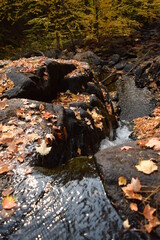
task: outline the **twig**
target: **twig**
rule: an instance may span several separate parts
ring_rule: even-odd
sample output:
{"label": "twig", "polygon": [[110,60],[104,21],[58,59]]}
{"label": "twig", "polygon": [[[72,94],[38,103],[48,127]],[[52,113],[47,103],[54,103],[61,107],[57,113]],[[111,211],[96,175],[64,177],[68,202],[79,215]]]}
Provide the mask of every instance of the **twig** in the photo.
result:
{"label": "twig", "polygon": [[146,197],[143,202],[145,202],[153,195],[160,190],[160,185],[154,190],[153,191],[153,192]]}

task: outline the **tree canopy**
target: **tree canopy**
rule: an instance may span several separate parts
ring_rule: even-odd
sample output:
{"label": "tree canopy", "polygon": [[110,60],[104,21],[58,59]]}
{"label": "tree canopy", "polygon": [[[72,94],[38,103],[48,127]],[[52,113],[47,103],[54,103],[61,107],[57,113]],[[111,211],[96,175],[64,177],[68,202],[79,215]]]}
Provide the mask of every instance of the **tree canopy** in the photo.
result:
{"label": "tree canopy", "polygon": [[92,40],[96,42],[100,42],[103,39],[109,36],[127,36],[135,29],[142,27],[144,24],[152,22],[160,17],[160,4],[159,0],[1,0],[0,3],[0,45],[2,48],[7,46],[10,48],[23,46],[33,48],[45,49],[55,47],[61,48],[67,42],[71,42],[74,46],[74,42],[76,39],[86,41]]}

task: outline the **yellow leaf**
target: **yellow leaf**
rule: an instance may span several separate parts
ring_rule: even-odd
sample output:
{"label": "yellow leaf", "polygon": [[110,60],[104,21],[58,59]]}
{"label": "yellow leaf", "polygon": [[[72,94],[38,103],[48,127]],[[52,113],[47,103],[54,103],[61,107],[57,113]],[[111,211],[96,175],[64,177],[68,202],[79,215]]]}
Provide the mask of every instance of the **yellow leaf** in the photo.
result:
{"label": "yellow leaf", "polygon": [[119,186],[123,186],[127,184],[127,179],[125,177],[121,176],[118,178],[118,184]]}
{"label": "yellow leaf", "polygon": [[137,169],[137,170],[146,174],[151,174],[153,172],[158,170],[158,166],[151,160],[142,160],[139,164],[135,166]]}
{"label": "yellow leaf", "polygon": [[15,204],[16,199],[11,196],[9,196],[5,197],[2,201],[2,207],[7,210],[9,210],[17,206],[16,202]]}

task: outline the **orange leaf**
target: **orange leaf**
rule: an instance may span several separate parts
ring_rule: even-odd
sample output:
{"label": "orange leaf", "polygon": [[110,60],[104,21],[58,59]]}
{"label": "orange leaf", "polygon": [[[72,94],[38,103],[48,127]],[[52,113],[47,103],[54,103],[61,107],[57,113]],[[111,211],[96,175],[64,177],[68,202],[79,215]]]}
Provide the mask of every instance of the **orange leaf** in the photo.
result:
{"label": "orange leaf", "polygon": [[143,214],[146,219],[150,221],[151,220],[155,217],[153,215],[156,210],[156,209],[151,207],[149,206],[151,205],[147,204],[144,209]]}
{"label": "orange leaf", "polygon": [[16,199],[11,196],[9,196],[5,197],[2,201],[2,207],[7,210],[9,210],[17,206],[16,202],[15,204]]}
{"label": "orange leaf", "polygon": [[1,163],[0,166],[0,174],[6,173],[7,172],[11,170],[11,166],[9,164],[5,164]]}
{"label": "orange leaf", "polygon": [[136,203],[130,203],[130,209],[133,211],[138,211],[138,207]]}
{"label": "orange leaf", "polygon": [[47,121],[48,119],[53,117],[52,113],[45,111],[44,111],[42,115],[42,117],[46,119]]}
{"label": "orange leaf", "polygon": [[20,163],[24,162],[24,155],[23,157],[22,155],[17,158],[17,159]]}
{"label": "orange leaf", "polygon": [[160,226],[160,222],[157,217],[153,217],[153,218],[150,222],[149,220],[149,224],[146,224],[145,227],[148,233],[150,233],[153,229],[154,228],[158,226],[159,224]]}
{"label": "orange leaf", "polygon": [[78,146],[77,152],[80,156],[81,154],[81,150]]}

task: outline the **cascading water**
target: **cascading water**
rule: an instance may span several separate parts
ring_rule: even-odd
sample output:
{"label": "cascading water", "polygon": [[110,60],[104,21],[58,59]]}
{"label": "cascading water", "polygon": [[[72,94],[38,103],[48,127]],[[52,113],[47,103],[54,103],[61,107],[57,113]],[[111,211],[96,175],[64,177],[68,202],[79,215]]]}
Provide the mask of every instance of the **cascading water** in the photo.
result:
{"label": "cascading water", "polygon": [[125,142],[130,140],[129,137],[131,133],[131,131],[129,129],[129,122],[125,121],[120,121],[119,124],[119,126],[116,131],[116,139],[112,141],[108,137],[102,140],[100,144],[100,150],[102,150],[106,148],[118,145],[125,143]]}

